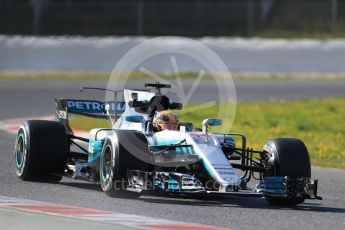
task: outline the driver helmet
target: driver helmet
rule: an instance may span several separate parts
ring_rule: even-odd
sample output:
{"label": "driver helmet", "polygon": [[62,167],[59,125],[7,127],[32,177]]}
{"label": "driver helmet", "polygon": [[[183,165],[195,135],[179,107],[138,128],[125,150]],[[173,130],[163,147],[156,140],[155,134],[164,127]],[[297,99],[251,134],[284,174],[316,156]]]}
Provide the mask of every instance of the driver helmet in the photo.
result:
{"label": "driver helmet", "polygon": [[159,131],[168,130],[177,130],[180,123],[180,122],[176,114],[168,110],[164,110],[159,112],[157,111],[155,114],[153,120],[153,125],[154,131],[159,132]]}

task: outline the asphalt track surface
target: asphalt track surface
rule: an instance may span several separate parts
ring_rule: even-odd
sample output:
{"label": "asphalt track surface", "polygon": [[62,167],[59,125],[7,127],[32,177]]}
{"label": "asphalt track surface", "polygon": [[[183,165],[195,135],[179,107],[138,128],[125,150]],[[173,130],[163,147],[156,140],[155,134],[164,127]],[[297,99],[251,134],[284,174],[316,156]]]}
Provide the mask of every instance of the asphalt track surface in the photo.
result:
{"label": "asphalt track surface", "polygon": [[[144,196],[137,199],[130,199],[110,198],[104,195],[99,185],[80,181],[75,181],[68,179],[63,179],[59,184],[20,181],[16,176],[14,171],[13,152],[15,135],[0,131],[0,154],[1,158],[0,165],[1,170],[0,177],[0,195],[30,199],[120,212],[194,223],[221,226],[237,229],[344,229],[345,223],[345,170],[312,167],[312,177],[319,179],[319,194],[325,199],[322,201],[310,200],[294,208],[269,206],[262,198],[226,198],[208,199]],[[26,81],[20,82],[0,81],[0,120],[9,118],[35,116],[51,114],[54,112],[54,105],[52,100],[56,97],[81,97],[77,89],[83,84],[96,86],[102,86],[101,82],[47,81]],[[290,99],[332,96],[344,96],[345,81],[315,81],[310,82],[302,81],[263,81],[259,82],[253,81],[242,81],[237,84],[238,98],[242,100]],[[94,97],[98,93],[89,93],[87,97]]]}
{"label": "asphalt track surface", "polygon": [[[141,43],[140,49],[149,50],[151,54],[157,54],[147,58],[143,58],[141,65],[157,71],[172,71],[171,55],[176,57],[178,69],[182,71],[200,71],[203,49],[195,46],[195,42],[200,42],[215,52],[222,60],[229,70],[233,71],[270,72],[282,72],[286,71],[299,72],[317,72],[321,71],[332,72],[345,72],[343,61],[345,57],[345,39],[277,39],[213,37],[195,38],[191,40],[184,38],[171,36],[155,37],[137,37],[133,36],[119,37],[107,37],[53,36],[49,37],[45,36],[36,37],[26,36],[6,36],[0,35],[0,70],[10,71],[15,70],[25,71],[35,70],[39,71],[60,70],[105,71],[109,71],[114,68],[114,64],[119,62],[129,50]],[[196,48],[199,52],[197,60],[192,56]],[[185,56],[180,53],[188,52]],[[206,56],[210,57],[208,51]],[[210,67],[209,64],[203,67]]]}
{"label": "asphalt track surface", "polygon": [[[74,230],[78,229],[87,230],[93,230],[97,229],[104,230],[138,230],[138,228],[134,228],[127,226],[120,225],[116,225],[109,223],[102,223],[94,221],[81,221],[77,219],[54,215],[49,215],[41,213],[29,212],[21,211],[13,209],[4,208],[0,208],[0,223],[1,229],[14,230],[30,229],[39,230],[62,230],[60,229],[69,230]],[[16,223],[15,225],[12,223]]]}

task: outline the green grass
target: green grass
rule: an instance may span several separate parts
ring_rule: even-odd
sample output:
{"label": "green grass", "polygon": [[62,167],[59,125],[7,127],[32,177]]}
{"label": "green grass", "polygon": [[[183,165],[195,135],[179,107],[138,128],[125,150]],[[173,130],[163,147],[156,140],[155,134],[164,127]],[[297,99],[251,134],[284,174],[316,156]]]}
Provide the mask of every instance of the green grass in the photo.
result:
{"label": "green grass", "polygon": [[[308,147],[311,159],[313,165],[328,167],[345,168],[345,98],[329,98],[325,99],[317,99],[294,101],[243,102],[238,104],[235,119],[232,127],[227,126],[228,122],[223,119],[223,125],[211,131],[238,132],[246,135],[249,146],[255,149],[261,149],[266,141],[271,138],[278,137],[294,137],[302,139]],[[199,127],[204,118],[217,116],[218,106],[214,107],[182,114],[180,116],[181,120],[193,122],[195,126]],[[108,127],[107,123],[103,120],[98,120],[87,118],[72,118],[71,123],[75,128],[88,130],[93,127]],[[186,105],[187,108],[194,105]]]}

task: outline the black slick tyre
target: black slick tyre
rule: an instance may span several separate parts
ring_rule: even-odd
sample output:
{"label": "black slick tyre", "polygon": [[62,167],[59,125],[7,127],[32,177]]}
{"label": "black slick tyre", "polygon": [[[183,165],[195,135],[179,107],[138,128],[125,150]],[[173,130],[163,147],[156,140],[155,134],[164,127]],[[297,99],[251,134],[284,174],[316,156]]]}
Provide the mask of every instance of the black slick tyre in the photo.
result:
{"label": "black slick tyre", "polygon": [[149,164],[139,159],[131,153],[131,147],[128,145],[142,145],[137,149],[141,150],[135,154],[147,154],[148,148],[146,138],[144,135],[137,131],[123,130],[116,130],[112,135],[105,139],[100,159],[100,179],[102,190],[109,196],[113,197],[132,198],[139,197],[140,193],[126,190],[128,183],[127,170],[134,170],[149,171],[150,168]]}
{"label": "black slick tyre", "polygon": [[[309,155],[308,151],[305,145],[301,140],[293,138],[277,138],[269,141],[265,145],[263,150],[267,153],[268,159],[267,165],[270,169],[266,176],[272,177],[273,176],[281,176],[283,177],[287,176],[293,178],[305,177],[310,178],[311,176],[311,167]],[[305,198],[287,198],[269,197],[265,197],[267,201],[271,204],[276,205],[286,205],[290,206],[299,204],[304,202]]]}
{"label": "black slick tyre", "polygon": [[37,181],[58,182],[61,178],[65,168],[65,163],[67,151],[67,136],[63,125],[58,122],[53,121],[31,120],[23,123],[20,127],[17,134],[15,145],[15,150],[14,154],[16,170],[16,174],[20,179],[28,181]]}

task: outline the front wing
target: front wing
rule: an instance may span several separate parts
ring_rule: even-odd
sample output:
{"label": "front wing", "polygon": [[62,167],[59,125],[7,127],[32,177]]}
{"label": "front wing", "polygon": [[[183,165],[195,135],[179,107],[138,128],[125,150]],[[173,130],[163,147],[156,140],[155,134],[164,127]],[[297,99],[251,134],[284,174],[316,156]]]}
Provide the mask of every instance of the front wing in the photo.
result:
{"label": "front wing", "polygon": [[210,190],[204,187],[200,181],[195,176],[188,174],[172,172],[147,172],[136,170],[127,170],[128,182],[128,190],[139,193],[144,192],[167,193],[172,194],[191,195],[214,196],[221,196],[258,197],[302,198],[309,199],[323,199],[317,195],[317,190],[318,180],[313,181],[308,178],[271,177],[267,177],[259,181],[255,191],[249,190],[240,190],[235,187],[231,188],[225,192],[220,192],[216,190]]}

